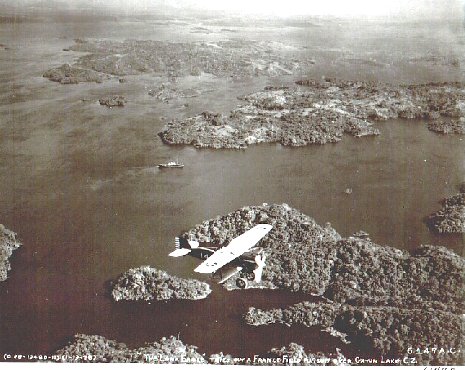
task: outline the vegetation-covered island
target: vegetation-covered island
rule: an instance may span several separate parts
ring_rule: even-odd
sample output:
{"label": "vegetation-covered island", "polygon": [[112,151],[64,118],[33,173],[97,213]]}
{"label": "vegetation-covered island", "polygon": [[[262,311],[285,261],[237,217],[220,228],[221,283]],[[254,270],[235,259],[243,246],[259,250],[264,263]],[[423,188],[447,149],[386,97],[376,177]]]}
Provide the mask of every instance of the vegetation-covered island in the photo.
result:
{"label": "vegetation-covered island", "polygon": [[238,39],[213,42],[169,42],[150,40],[128,40],[124,41],[75,39],[75,44],[65,50],[86,53],[72,66],[66,64],[49,70],[43,76],[53,81],[63,83],[96,82],[102,82],[102,77],[137,75],[147,73],[171,77],[198,76],[204,73],[219,77],[228,77],[238,78],[256,76],[273,76],[290,75],[313,63],[311,59],[291,55],[300,49],[278,42],[243,40]]}
{"label": "vegetation-covered island", "polygon": [[65,347],[52,354],[49,359],[55,362],[100,363],[110,363],[114,362],[123,363],[179,364],[198,364],[231,365],[339,365],[348,363],[346,357],[338,350],[334,353],[312,353],[306,352],[303,346],[293,343],[281,348],[273,348],[265,354],[247,358],[239,358],[228,354],[218,353],[208,355],[199,353],[196,346],[184,344],[180,339],[173,336],[169,338],[163,337],[158,342],[148,343],[142,347],[131,349],[126,344],[107,339],[101,336],[93,335],[76,334],[71,342]]}
{"label": "vegetation-covered island", "polygon": [[59,67],[50,69],[44,73],[43,77],[47,78],[51,81],[58,82],[65,85],[70,84],[77,84],[81,82],[91,82],[102,83],[104,79],[108,78],[107,76],[101,73],[90,70],[89,69],[72,66],[68,64],[65,64]]}
{"label": "vegetation-covered island", "polygon": [[206,298],[211,292],[210,286],[206,283],[191,279],[185,279],[169,275],[168,273],[149,266],[141,266],[141,267],[128,270],[119,277],[113,285],[111,295],[115,301],[125,300],[130,301],[134,301],[143,300],[147,301],[152,300],[166,300],[175,299],[196,300]]}
{"label": "vegetation-covered island", "polygon": [[[425,245],[411,253],[387,246],[378,245],[366,238],[355,236],[344,238],[328,225],[321,227],[311,218],[285,204],[245,207],[229,214],[206,221],[187,232],[183,236],[196,240],[220,244],[228,241],[259,223],[273,224],[273,229],[259,243],[267,255],[267,263],[263,273],[264,286],[273,287],[320,296],[327,301],[322,303],[305,302],[283,309],[263,310],[251,307],[245,317],[246,322],[253,325],[268,325],[276,323],[291,325],[317,326],[322,329],[342,336],[356,345],[390,358],[402,358],[409,355],[419,364],[453,364],[464,363],[465,259],[444,247]],[[436,350],[422,351],[434,345]],[[421,353],[417,353],[417,348],[421,348]]]}
{"label": "vegetation-covered island", "polygon": [[102,363],[109,363],[113,362],[124,363],[131,363],[138,362],[158,364],[201,364],[206,362],[203,356],[197,352],[197,347],[189,345],[185,345],[182,341],[172,336],[169,338],[163,337],[157,342],[147,343],[146,346],[135,349],[130,349],[123,343],[116,342],[97,335],[92,335],[76,334],[71,342],[65,347],[57,351],[49,357],[55,362]]}
{"label": "vegetation-covered island", "polygon": [[302,80],[297,82],[300,88],[269,87],[262,91],[239,98],[245,102],[228,114],[206,112],[191,118],[170,121],[159,135],[165,143],[191,145],[200,148],[245,148],[249,145],[266,142],[292,146],[332,143],[340,141],[345,133],[358,137],[379,134],[379,130],[372,125],[377,121],[399,118],[408,119],[428,119],[428,128],[436,132],[465,134],[465,86],[460,83],[451,83],[398,86],[368,82],[327,79],[324,80]]}
{"label": "vegetation-covered island", "polygon": [[17,239],[15,233],[7,229],[4,225],[0,224],[0,282],[7,280],[8,276],[8,271],[11,270],[11,266],[9,260],[13,252],[21,246],[21,243]]}
{"label": "vegetation-covered island", "polygon": [[460,193],[447,198],[442,201],[443,208],[428,217],[427,222],[431,229],[439,233],[465,233],[465,185],[462,185]]}
{"label": "vegetation-covered island", "polygon": [[126,100],[124,96],[118,95],[112,95],[110,96],[104,97],[99,99],[99,101],[100,105],[104,105],[110,108],[115,107],[122,107],[126,104]]}

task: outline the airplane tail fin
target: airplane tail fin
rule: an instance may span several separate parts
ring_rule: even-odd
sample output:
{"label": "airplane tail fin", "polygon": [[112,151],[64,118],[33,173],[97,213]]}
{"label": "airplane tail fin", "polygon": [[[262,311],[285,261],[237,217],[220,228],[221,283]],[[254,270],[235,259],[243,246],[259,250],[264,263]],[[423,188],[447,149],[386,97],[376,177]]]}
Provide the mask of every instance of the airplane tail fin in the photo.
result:
{"label": "airplane tail fin", "polygon": [[181,247],[181,241],[179,237],[175,237],[175,248],[176,248],[173,252],[169,253],[169,256],[174,257],[179,257],[184,256],[190,253],[192,249],[198,248],[200,242],[188,240],[187,241],[189,248],[187,248]]}
{"label": "airplane tail fin", "polygon": [[257,283],[261,282],[261,281],[263,270],[265,266],[266,255],[262,254],[257,254],[255,258],[256,267],[253,271],[254,275],[254,281]]}

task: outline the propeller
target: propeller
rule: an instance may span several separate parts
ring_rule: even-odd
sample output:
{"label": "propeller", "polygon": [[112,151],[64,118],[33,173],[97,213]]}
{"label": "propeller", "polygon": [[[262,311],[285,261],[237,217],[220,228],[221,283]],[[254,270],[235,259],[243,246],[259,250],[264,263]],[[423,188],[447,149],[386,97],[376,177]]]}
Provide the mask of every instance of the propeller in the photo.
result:
{"label": "propeller", "polygon": [[257,283],[261,282],[261,281],[263,270],[266,264],[265,262],[266,258],[266,256],[264,253],[260,253],[255,256],[255,262],[257,267],[253,270],[254,276],[254,281]]}

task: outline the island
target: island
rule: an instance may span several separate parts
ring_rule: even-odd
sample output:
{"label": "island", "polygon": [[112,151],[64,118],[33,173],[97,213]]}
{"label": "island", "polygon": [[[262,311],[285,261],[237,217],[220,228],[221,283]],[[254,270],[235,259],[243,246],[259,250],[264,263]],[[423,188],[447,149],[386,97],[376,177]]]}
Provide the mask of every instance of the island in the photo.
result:
{"label": "island", "polygon": [[428,123],[428,129],[432,131],[444,134],[465,134],[465,118],[463,116],[458,120],[444,120],[442,119],[430,121]]}
{"label": "island", "polygon": [[455,348],[455,351],[433,351],[411,354],[417,364],[459,364],[465,359],[462,349],[465,323],[465,259],[444,247],[425,245],[419,247],[411,253],[391,247],[378,245],[364,235],[343,238],[328,224],[323,227],[317,224],[312,218],[285,204],[264,204],[260,206],[249,206],[204,222],[187,231],[183,236],[192,240],[217,244],[226,243],[258,223],[268,223],[274,227],[257,245],[265,251],[267,262],[263,272],[263,287],[274,287],[321,297],[323,301],[314,303],[303,302],[288,308],[263,311],[258,308],[250,308],[245,317],[247,323],[255,325],[277,324],[317,326],[382,356],[406,356],[411,346],[431,343],[440,348]]}
{"label": "island", "polygon": [[76,334],[71,342],[65,347],[52,354],[49,358],[52,361],[66,363],[70,362],[79,363],[132,363],[136,362],[158,364],[203,364],[207,362],[202,355],[197,352],[197,347],[189,345],[185,345],[182,341],[173,336],[169,338],[163,337],[158,342],[148,343],[143,347],[135,349],[129,349],[126,344],[117,342],[98,335],[94,335]]}
{"label": "island", "polygon": [[0,282],[7,280],[8,276],[8,271],[11,270],[11,266],[9,260],[13,252],[21,246],[21,244],[17,238],[15,233],[9,230],[2,224],[0,224]]}
{"label": "island", "polygon": [[100,105],[104,105],[110,108],[115,107],[122,107],[126,104],[126,100],[124,96],[118,95],[113,95],[102,98],[100,98],[99,101]]}
{"label": "island", "polygon": [[119,301],[123,300],[130,301],[136,301],[143,300],[147,301],[154,300],[158,301],[175,299],[194,300],[203,299],[207,297],[211,292],[210,286],[206,283],[193,279],[185,279],[169,275],[167,272],[148,266],[143,266],[131,269],[124,273],[113,283],[111,295],[115,301]]}
{"label": "island", "polygon": [[443,208],[437,212],[429,216],[427,220],[428,226],[437,233],[465,233],[465,186],[462,185],[460,193],[449,197],[443,200]]}
{"label": "island", "polygon": [[243,149],[252,144],[265,143],[278,143],[288,146],[299,146],[340,142],[344,133],[357,137],[379,135],[379,130],[372,125],[376,122],[399,118],[413,120],[423,119],[428,121],[428,128],[435,132],[465,134],[465,85],[460,83],[432,83],[420,85],[397,86],[385,84],[356,81],[347,81],[327,78],[323,80],[302,80],[296,82],[299,88],[267,87],[262,91],[239,98],[244,102],[228,114],[207,112],[185,119],[171,120],[159,134],[164,143],[172,145],[192,145],[197,148],[230,149]]}
{"label": "island", "polygon": [[50,69],[43,74],[43,77],[47,78],[51,81],[58,82],[62,84],[77,84],[81,82],[91,82],[102,83],[104,79],[109,78],[101,73],[96,72],[88,69],[72,66],[68,64],[65,64],[59,67]]}
{"label": "island", "polygon": [[350,363],[338,348],[334,353],[321,353],[315,354],[306,352],[302,345],[293,343],[281,348],[274,348],[262,355],[244,358],[235,357],[229,354],[217,353],[209,355],[199,353],[196,346],[184,344],[180,339],[173,336],[168,338],[164,337],[157,342],[147,343],[142,347],[131,349],[125,344],[97,335],[76,334],[68,345],[47,357],[47,361],[63,363],[143,363],[158,364],[202,364],[225,365],[337,365]]}
{"label": "island", "polygon": [[349,361],[337,347],[335,353],[317,353],[317,354],[306,352],[303,346],[293,342],[286,346],[279,348],[274,348],[270,350],[267,357],[261,361],[259,359],[257,364],[264,365],[291,365],[314,366],[339,366],[348,364]]}
{"label": "island", "polygon": [[[250,325],[258,326],[262,325],[283,324],[288,326],[299,325],[310,327],[318,327],[337,336],[341,336],[343,340],[357,346],[370,349],[379,364],[381,358],[403,359],[408,356],[408,364],[422,365],[435,364],[462,364],[465,359],[463,354],[464,320],[462,315],[450,313],[437,308],[433,305],[425,304],[423,308],[393,307],[386,305],[371,306],[333,303],[314,303],[306,301],[284,308],[277,308],[269,310],[263,310],[251,307],[244,317],[245,321]],[[425,346],[430,343],[434,343],[434,349]],[[396,364],[406,364],[404,361]]]}
{"label": "island", "polygon": [[196,97],[202,94],[202,90],[190,88],[182,89],[178,88],[175,83],[171,82],[163,83],[149,90],[148,94],[156,99],[165,103],[169,103],[171,100],[178,99],[186,99]]}
{"label": "island", "polygon": [[[46,72],[44,76],[53,81],[62,82],[55,75],[63,75],[62,71],[66,70],[72,73],[86,71],[89,75],[120,76],[148,74],[170,77],[199,76],[203,74],[209,74],[217,77],[232,78],[244,78],[259,76],[275,76],[290,75],[307,68],[315,62],[310,59],[301,56],[301,48],[274,41],[258,41],[237,39],[206,42],[170,42],[150,40],[128,40],[124,41],[75,39],[75,44],[66,50],[87,53],[80,57],[72,67],[65,65]],[[85,82],[85,78],[78,81]]]}

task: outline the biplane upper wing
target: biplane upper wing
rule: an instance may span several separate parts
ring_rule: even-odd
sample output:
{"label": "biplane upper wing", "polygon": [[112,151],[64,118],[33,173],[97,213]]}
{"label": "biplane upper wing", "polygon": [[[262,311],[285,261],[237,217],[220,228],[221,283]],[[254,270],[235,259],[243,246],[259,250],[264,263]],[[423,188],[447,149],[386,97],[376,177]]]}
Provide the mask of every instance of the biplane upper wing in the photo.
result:
{"label": "biplane upper wing", "polygon": [[272,226],[267,224],[259,224],[232,240],[227,246],[220,249],[214,253],[194,270],[195,272],[202,273],[212,273],[235,259],[251,249],[272,229]]}

